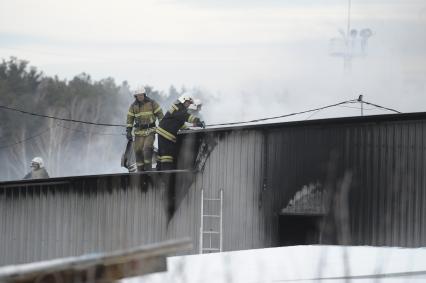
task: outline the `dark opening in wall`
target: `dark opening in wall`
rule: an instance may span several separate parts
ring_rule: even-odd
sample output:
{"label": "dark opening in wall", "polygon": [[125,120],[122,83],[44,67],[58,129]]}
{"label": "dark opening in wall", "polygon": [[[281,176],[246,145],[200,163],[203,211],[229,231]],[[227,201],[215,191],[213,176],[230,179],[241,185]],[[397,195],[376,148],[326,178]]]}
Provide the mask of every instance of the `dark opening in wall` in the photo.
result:
{"label": "dark opening in wall", "polygon": [[320,243],[320,224],[323,217],[322,215],[281,215],[279,218],[279,235],[278,240],[279,246],[303,245],[318,244]]}

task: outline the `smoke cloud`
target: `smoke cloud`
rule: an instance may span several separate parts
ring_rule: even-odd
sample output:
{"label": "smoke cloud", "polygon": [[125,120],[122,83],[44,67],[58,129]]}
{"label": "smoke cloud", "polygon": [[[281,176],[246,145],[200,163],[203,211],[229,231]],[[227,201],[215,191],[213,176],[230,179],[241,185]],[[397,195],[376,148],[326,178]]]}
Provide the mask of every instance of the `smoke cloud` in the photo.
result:
{"label": "smoke cloud", "polygon": [[[0,34],[5,35],[8,40],[0,45],[0,57],[6,58],[12,54],[30,61],[47,75],[68,78],[85,71],[97,80],[111,76],[117,81],[128,81],[131,87],[146,83],[166,96],[171,85],[193,90],[203,101],[203,117],[208,124],[248,120],[297,112],[355,98],[362,94],[366,100],[404,112],[424,111],[426,100],[426,4],[422,1],[351,1],[351,30],[359,31],[369,28],[372,32],[364,55],[354,54],[350,70],[344,70],[344,58],[330,54],[330,39],[344,38],[347,31],[348,9],[346,2],[329,0],[319,1],[302,1],[297,3],[269,1],[258,3],[251,1],[234,1],[230,4],[223,1],[217,6],[208,1],[202,4],[191,1],[130,1],[119,7],[114,4],[105,5],[104,15],[93,22],[96,4],[90,4],[87,9],[94,12],[90,18],[75,10],[74,18],[61,21],[54,27],[44,20],[53,17],[48,9],[40,8],[40,14],[28,13],[28,24],[16,25],[10,15],[22,10],[25,1],[10,2],[9,12],[0,21]],[[61,168],[50,168],[57,175],[93,174],[123,172],[119,162],[126,141],[124,136],[98,136],[89,138],[83,132],[80,140],[90,144],[90,151],[81,152],[79,143],[71,145],[69,151],[61,160]],[[359,105],[355,104],[349,107],[340,107],[270,122],[360,115]],[[133,98],[129,95],[121,95],[120,110],[113,114],[116,120],[124,123],[127,108]],[[391,113],[366,106],[364,114],[369,115]],[[134,12],[142,10],[140,5],[144,7],[144,22]],[[28,167],[28,160],[20,160],[23,173]],[[49,135],[56,136],[62,129],[56,126]],[[171,101],[167,100],[161,105],[166,112]],[[63,12],[58,4],[53,4],[58,10],[57,17]],[[93,32],[84,31],[88,28]]]}

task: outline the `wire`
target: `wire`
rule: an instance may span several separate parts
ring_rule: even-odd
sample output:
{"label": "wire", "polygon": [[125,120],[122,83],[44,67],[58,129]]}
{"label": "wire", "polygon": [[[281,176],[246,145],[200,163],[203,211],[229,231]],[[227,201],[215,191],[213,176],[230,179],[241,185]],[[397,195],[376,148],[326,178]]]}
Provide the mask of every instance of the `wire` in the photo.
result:
{"label": "wire", "polygon": [[105,133],[93,132],[87,131],[76,129],[71,128],[61,125],[58,122],[57,126],[58,126],[65,129],[72,131],[85,133],[93,135],[98,135],[113,136],[126,135],[123,133]]}
{"label": "wire", "polygon": [[[348,108],[360,110],[362,108],[360,107],[355,107],[349,106],[341,105],[337,107]],[[376,108],[367,108],[369,109],[364,108],[363,110],[371,111],[372,110],[376,110]]]}
{"label": "wire", "polygon": [[305,119],[306,120],[308,120],[312,117],[320,112],[322,110],[317,110],[319,111],[314,112]]}
{"label": "wire", "polygon": [[389,108],[382,106],[372,103],[366,101],[362,101],[362,103],[369,104],[367,105],[375,106],[375,107],[383,109],[397,113],[403,113],[399,111],[394,109]]}
{"label": "wire", "polygon": [[[232,125],[241,124],[264,121],[274,119],[288,117],[306,113],[315,112],[305,119],[307,120],[310,118],[321,111],[321,110],[337,106],[345,107],[344,104],[351,103],[363,103],[379,108],[398,113],[402,113],[399,111],[368,102],[355,99],[353,100],[349,100],[330,105],[304,111],[296,112],[284,115],[277,116],[257,119],[253,120],[236,122],[213,124],[206,125],[208,126],[217,126]],[[98,123],[69,119],[62,118],[34,113],[22,110],[0,105],[0,109],[4,109],[30,115],[63,121],[71,122],[94,125],[99,126],[104,126],[125,127],[125,125],[110,124],[104,123]],[[28,141],[36,138],[42,135],[46,132],[52,129],[54,127],[49,127],[43,131],[38,134],[11,144],[0,146],[0,150],[14,146]],[[81,130],[69,128],[58,123],[55,125],[64,128],[68,130],[90,134],[99,135],[105,135],[114,136],[123,135],[125,134],[113,133],[109,133],[89,132]],[[365,109],[368,110],[373,110],[371,109]]]}
{"label": "wire", "polygon": [[[340,106],[350,103],[363,103],[379,108],[398,113],[402,113],[402,112],[389,108],[375,104],[365,101],[360,101],[357,99],[353,99],[334,104],[321,107],[304,111],[292,113],[284,115],[257,119],[248,121],[244,121],[227,123],[209,124],[205,126],[222,126],[229,125],[242,124],[251,123],[269,120],[273,119],[282,118],[293,116],[306,113],[318,111],[333,107]],[[308,119],[312,116],[316,114],[315,112],[314,114],[309,117],[308,118]],[[372,109],[366,109],[369,110],[374,110]]]}
{"label": "wire", "polygon": [[[257,119],[245,121],[232,122],[224,123],[211,124],[205,125],[209,127],[220,126],[234,125],[241,124],[252,123],[282,118],[318,111],[338,106],[342,106],[349,103],[363,103],[379,108],[398,113],[402,113],[399,111],[365,101],[360,101],[357,99],[350,100],[344,101],[338,103],[325,106],[308,110],[282,115]],[[126,125],[120,124],[99,123],[63,118],[35,113],[1,105],[0,104],[0,109],[3,109],[18,112],[25,114],[52,119],[69,122],[87,124],[99,126],[114,127],[126,127]]]}
{"label": "wire", "polygon": [[35,135],[11,144],[0,146],[0,150],[3,149],[15,146],[16,145],[24,143],[28,141],[36,138],[42,135],[53,128],[54,127],[50,127],[41,132],[36,135]]}
{"label": "wire", "polygon": [[[42,135],[46,132],[52,129],[54,127],[50,127],[48,128],[36,135],[30,137],[11,144],[0,146],[0,150],[7,148],[12,147],[16,145],[24,143],[28,141],[36,138]],[[59,124],[54,125],[65,129],[73,131],[81,132],[89,134],[100,135],[104,135],[115,136],[124,135],[126,134],[112,133],[105,133],[91,132],[75,129],[70,128],[63,126]]]}
{"label": "wire", "polygon": [[288,117],[307,113],[321,110],[341,105],[348,103],[352,103],[358,101],[354,99],[355,100],[349,100],[330,105],[325,106],[317,108],[304,111],[296,112],[288,114],[277,116],[270,117],[257,119],[253,120],[234,122],[213,124],[205,125],[208,126],[220,126],[229,125],[242,124],[251,123],[269,120],[275,119]]}
{"label": "wire", "polygon": [[39,114],[18,109],[1,105],[0,104],[0,109],[3,109],[22,113],[23,114],[33,115],[34,116],[47,118],[57,120],[70,122],[86,124],[101,126],[118,127],[126,127],[125,125],[119,124],[118,124],[99,123],[84,121],[72,119],[62,118],[41,114]]}

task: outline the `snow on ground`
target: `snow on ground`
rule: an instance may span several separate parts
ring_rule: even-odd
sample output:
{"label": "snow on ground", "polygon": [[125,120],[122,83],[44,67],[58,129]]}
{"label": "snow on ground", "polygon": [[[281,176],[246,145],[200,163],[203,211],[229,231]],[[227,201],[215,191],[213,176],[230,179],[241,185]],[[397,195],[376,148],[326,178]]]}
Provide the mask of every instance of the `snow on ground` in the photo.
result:
{"label": "snow on ground", "polygon": [[[141,277],[122,280],[122,283],[195,283],[224,282],[228,283],[289,282],[310,282],[314,281],[331,282],[426,282],[426,248],[418,248],[414,249],[390,247],[344,246],[298,246],[262,249],[219,253],[213,254],[183,256],[167,258],[168,272],[152,274]],[[371,275],[385,275],[387,276],[375,277]]]}

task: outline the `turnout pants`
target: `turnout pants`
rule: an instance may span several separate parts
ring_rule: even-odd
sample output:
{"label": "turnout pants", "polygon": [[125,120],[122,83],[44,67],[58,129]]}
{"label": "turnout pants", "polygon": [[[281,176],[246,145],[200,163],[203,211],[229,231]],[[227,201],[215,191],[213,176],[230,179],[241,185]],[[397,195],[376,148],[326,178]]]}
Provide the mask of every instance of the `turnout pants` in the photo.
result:
{"label": "turnout pants", "polygon": [[142,171],[151,170],[152,170],[152,164],[153,146],[155,137],[155,133],[152,133],[147,136],[135,136],[134,147],[136,162],[138,172]]}
{"label": "turnout pants", "polygon": [[166,139],[160,135],[158,135],[159,157],[158,155],[157,166],[157,170],[171,170],[175,169],[176,153],[177,149],[177,145],[173,142],[167,139]]}

